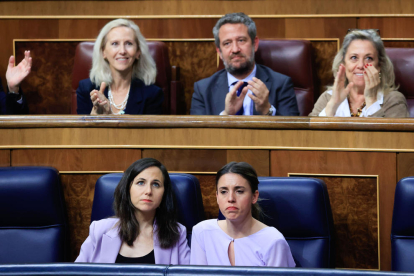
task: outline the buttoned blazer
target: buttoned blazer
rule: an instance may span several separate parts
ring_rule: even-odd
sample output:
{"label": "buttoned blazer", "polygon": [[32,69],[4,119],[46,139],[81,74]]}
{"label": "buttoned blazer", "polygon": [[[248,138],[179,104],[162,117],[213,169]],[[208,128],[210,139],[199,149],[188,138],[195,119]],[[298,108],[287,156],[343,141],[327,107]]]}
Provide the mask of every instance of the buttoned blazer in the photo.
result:
{"label": "buttoned blazer", "polygon": [[[194,84],[194,94],[193,92],[190,114],[193,115],[218,115],[225,109],[225,98],[228,91],[228,84],[227,71],[224,69],[217,72],[208,78],[200,80]],[[268,67],[257,64],[256,77],[262,81],[266,85],[269,90],[269,101],[276,109],[276,115],[289,116],[298,116],[299,112],[293,85],[291,78],[282,74],[275,72]],[[257,111],[254,109],[253,115],[258,115]]]}
{"label": "buttoned blazer", "polygon": [[[115,263],[117,257],[121,246],[122,242],[118,233],[118,218],[110,218],[92,222],[90,226],[90,232],[88,237],[82,245],[81,248],[80,253],[75,262],[100,263]],[[190,251],[186,237],[186,229],[183,225],[179,224],[180,237],[178,242],[170,248],[161,248],[156,234],[157,228],[156,223],[154,223],[154,233],[153,237],[154,241],[154,249],[155,263],[167,265],[172,264],[179,265],[177,264],[185,265],[190,263]]]}
{"label": "buttoned blazer", "polygon": [[[162,89],[154,85],[146,86],[140,79],[133,79],[131,83],[129,96],[125,110],[125,114],[130,114],[134,115],[141,114],[162,114],[162,105],[164,98]],[[92,83],[90,79],[85,79],[80,81],[76,92],[77,96],[77,114],[90,114],[93,106],[90,96],[90,92],[95,89],[99,91],[100,87]],[[108,87],[104,90],[104,94],[108,99]]]}

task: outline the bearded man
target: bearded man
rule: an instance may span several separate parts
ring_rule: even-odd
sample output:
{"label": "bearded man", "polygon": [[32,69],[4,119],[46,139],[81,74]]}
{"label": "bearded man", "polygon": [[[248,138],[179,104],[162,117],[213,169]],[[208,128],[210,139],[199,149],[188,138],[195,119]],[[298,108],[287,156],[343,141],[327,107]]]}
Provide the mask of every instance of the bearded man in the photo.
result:
{"label": "bearded man", "polygon": [[215,39],[216,49],[226,68],[219,71],[210,77],[199,81],[195,83],[191,106],[190,115],[267,115],[298,116],[299,112],[292,82],[290,78],[267,67],[255,63],[254,55],[258,48],[259,42],[254,21],[248,16],[243,13],[231,13],[220,18],[213,29]]}

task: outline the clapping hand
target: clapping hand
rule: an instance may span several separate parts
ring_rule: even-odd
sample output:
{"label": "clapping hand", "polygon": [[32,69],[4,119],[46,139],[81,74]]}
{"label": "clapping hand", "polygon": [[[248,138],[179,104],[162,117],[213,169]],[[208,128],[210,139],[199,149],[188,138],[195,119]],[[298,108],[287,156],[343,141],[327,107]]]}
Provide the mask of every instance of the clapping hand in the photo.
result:
{"label": "clapping hand", "polygon": [[9,90],[17,93],[19,90],[19,86],[20,84],[24,79],[30,73],[32,64],[32,59],[30,56],[30,51],[25,51],[24,56],[25,56],[23,60],[16,66],[15,65],[15,57],[13,56],[10,57],[8,67],[6,73],[6,78],[9,89]]}
{"label": "clapping hand", "polygon": [[381,82],[379,75],[379,71],[371,64],[366,64],[365,67],[364,76],[365,86],[364,95],[367,106],[369,106],[376,101],[377,97],[377,93]]}
{"label": "clapping hand", "polygon": [[223,113],[221,114],[226,115],[234,115],[242,108],[244,99],[248,91],[248,87],[244,87],[239,96],[237,96],[237,90],[242,86],[244,82],[243,81],[239,81],[231,90],[231,91],[227,93],[225,100],[225,109]]}
{"label": "clapping hand", "polygon": [[265,84],[259,79],[255,77],[250,81],[248,81],[249,86],[248,87],[252,92],[252,94],[248,94],[248,95],[253,101],[254,102],[256,111],[260,114],[265,115],[269,112],[271,106],[268,99],[269,97],[269,91]]}
{"label": "clapping hand", "polygon": [[90,115],[111,114],[113,114],[112,113],[110,105],[109,100],[105,97],[104,92],[106,88],[106,83],[102,81],[99,91],[95,89],[90,92],[91,102],[92,100],[93,106],[92,110],[90,114]]}
{"label": "clapping hand", "polygon": [[347,87],[345,87],[346,78],[345,71],[345,65],[341,64],[337,73],[334,84],[332,92],[332,96],[326,107],[326,115],[329,116],[334,116],[339,106],[345,99],[349,94],[354,85],[352,82],[347,85]]}

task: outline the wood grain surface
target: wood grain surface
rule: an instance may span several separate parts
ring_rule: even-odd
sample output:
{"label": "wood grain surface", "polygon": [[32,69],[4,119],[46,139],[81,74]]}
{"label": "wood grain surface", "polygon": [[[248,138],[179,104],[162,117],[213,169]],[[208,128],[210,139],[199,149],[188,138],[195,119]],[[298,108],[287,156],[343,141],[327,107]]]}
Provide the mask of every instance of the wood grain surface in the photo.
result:
{"label": "wood grain surface", "polygon": [[279,0],[235,1],[227,0],[223,1],[217,0],[198,0],[190,1],[170,0],[152,1],[148,0],[142,1],[113,1],[104,2],[96,1],[4,1],[0,2],[0,15],[8,16],[13,15],[94,15],[98,16],[109,15],[127,15],[131,16],[142,15],[221,15],[232,12],[239,11],[255,15],[270,15],[291,14],[295,15],[324,14],[370,14],[374,15],[379,14],[414,14],[414,6],[411,0],[394,0],[392,6],[388,0],[368,0],[363,2],[356,0],[340,0],[332,2],[327,5],[325,0],[291,0],[287,6],[285,1]]}
{"label": "wood grain surface", "polygon": [[12,166],[28,166],[32,165],[49,166],[55,167],[58,171],[125,171],[132,163],[141,158],[141,149],[21,149],[12,151]]}
{"label": "wood grain surface", "polygon": [[79,254],[81,245],[89,235],[89,230],[94,192],[95,184],[97,180],[102,174],[61,174],[60,176],[67,210],[69,227],[70,249],[70,261],[74,261]]}
{"label": "wood grain surface", "polygon": [[10,158],[10,150],[0,150],[0,167],[7,167],[11,165]]}

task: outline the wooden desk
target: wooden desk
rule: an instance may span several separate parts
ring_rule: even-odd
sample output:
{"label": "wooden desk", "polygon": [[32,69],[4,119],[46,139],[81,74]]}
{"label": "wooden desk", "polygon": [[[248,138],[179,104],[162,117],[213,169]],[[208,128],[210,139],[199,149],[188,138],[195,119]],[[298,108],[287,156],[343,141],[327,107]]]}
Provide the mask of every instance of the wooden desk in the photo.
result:
{"label": "wooden desk", "polygon": [[390,238],[394,193],[397,181],[403,177],[414,175],[414,119],[332,118],[242,116],[124,116],[0,116],[0,165],[5,166],[44,165],[53,166],[60,171],[69,217],[72,259],[77,256],[81,244],[87,236],[95,182],[103,173],[124,171],[133,161],[143,157],[153,157],[159,159],[170,171],[192,173],[200,179],[207,219],[216,217],[218,212],[215,197],[214,173],[229,161],[246,161],[253,165],[261,176],[309,176],[323,179],[327,184],[332,207],[337,238],[337,267],[378,269],[389,270],[391,257]]}

